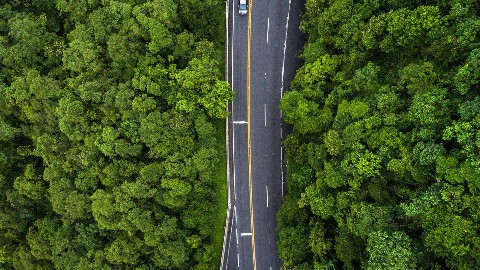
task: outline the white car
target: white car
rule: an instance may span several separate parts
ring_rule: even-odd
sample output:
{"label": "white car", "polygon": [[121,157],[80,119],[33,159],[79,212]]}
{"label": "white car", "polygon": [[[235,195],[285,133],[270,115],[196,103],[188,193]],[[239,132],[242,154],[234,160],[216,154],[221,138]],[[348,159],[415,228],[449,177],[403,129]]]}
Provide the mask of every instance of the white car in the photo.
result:
{"label": "white car", "polygon": [[247,0],[239,0],[239,14],[242,15],[246,15],[247,13]]}

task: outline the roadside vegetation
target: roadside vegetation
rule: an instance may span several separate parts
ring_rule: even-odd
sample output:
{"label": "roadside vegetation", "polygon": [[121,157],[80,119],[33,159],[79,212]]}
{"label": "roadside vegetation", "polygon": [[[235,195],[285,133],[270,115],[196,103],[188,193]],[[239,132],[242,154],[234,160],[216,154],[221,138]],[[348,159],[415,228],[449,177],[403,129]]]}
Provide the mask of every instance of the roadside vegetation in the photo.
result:
{"label": "roadside vegetation", "polygon": [[223,78],[223,58],[224,6],[224,1],[168,0],[77,0],[21,1],[0,1],[0,269],[216,269],[221,251],[219,232],[223,235],[226,205],[226,184],[225,163],[224,118],[228,115],[224,107],[234,94]]}
{"label": "roadside vegetation", "polygon": [[362,1],[340,0],[307,0],[301,28],[309,37],[301,56],[305,61],[292,83],[292,91],[286,93],[281,103],[285,121],[293,126],[293,132],[284,141],[288,170],[288,193],[277,216],[279,228],[279,250],[285,269],[466,269],[480,269],[480,2],[475,0],[366,0]]}

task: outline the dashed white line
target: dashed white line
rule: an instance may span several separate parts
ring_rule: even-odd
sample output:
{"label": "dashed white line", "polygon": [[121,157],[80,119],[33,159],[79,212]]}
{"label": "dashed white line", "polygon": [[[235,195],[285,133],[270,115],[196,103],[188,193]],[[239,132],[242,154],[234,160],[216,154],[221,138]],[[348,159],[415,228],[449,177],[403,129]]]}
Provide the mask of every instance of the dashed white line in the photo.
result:
{"label": "dashed white line", "polygon": [[266,40],[268,44],[269,41],[269,18],[267,18],[267,31]]}
{"label": "dashed white line", "polygon": [[250,236],[253,234],[251,233],[241,233],[241,236]]}
{"label": "dashed white line", "polygon": [[236,208],[234,205],[234,210],[235,226],[235,231],[236,241],[237,251],[238,249],[238,231],[237,229],[238,225],[238,221],[236,212]]}
{"label": "dashed white line", "polygon": [[239,269],[240,263],[239,254],[237,254],[237,266]]}
{"label": "dashed white line", "polygon": [[267,114],[266,109],[266,104],[264,104],[264,123],[266,127],[267,125],[267,123],[266,112]]}
{"label": "dashed white line", "polygon": [[269,203],[268,196],[268,186],[266,186],[266,205],[268,209],[269,204],[268,201]]}
{"label": "dashed white line", "polygon": [[236,206],[234,206],[234,214],[235,220],[237,215],[236,212]]}

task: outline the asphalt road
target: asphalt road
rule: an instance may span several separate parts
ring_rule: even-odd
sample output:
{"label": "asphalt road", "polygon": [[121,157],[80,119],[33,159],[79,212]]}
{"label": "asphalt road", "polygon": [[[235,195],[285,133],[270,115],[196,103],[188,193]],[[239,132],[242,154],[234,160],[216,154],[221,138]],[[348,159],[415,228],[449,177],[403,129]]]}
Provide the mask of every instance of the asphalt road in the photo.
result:
{"label": "asphalt road", "polygon": [[[250,55],[247,54],[249,15],[243,16],[238,15],[238,0],[230,0],[229,4],[227,68],[229,81],[236,95],[231,108],[233,125],[231,140],[232,144],[234,199],[232,229],[227,248],[227,269],[238,269],[279,270],[282,264],[278,254],[277,243],[276,214],[281,204],[284,190],[284,180],[281,142],[285,133],[279,108],[282,93],[288,90],[290,83],[301,63],[296,56],[303,46],[303,37],[299,31],[300,14],[303,10],[304,0],[250,0],[251,30]],[[250,123],[248,123],[247,66],[249,56],[250,58]],[[248,131],[249,127],[251,148],[250,161],[248,153]],[[249,165],[251,173],[249,178]],[[254,229],[252,233],[252,220]]]}

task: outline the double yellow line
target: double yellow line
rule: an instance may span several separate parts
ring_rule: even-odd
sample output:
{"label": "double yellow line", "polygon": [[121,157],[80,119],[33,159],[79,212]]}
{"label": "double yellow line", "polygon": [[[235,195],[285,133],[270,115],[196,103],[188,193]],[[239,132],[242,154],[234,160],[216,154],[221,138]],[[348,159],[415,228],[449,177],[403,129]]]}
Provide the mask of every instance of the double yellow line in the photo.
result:
{"label": "double yellow line", "polygon": [[250,80],[250,76],[251,68],[250,70],[251,60],[251,26],[252,10],[253,0],[250,0],[250,3],[248,7],[248,31],[247,54],[247,122],[248,144],[248,172],[249,186],[250,208],[250,216],[252,239],[252,251],[253,269],[256,270],[256,260],[255,241],[254,218],[254,213],[252,200],[253,200],[252,174],[251,147],[251,129],[250,122],[251,118],[250,111],[250,91],[251,85]]}

